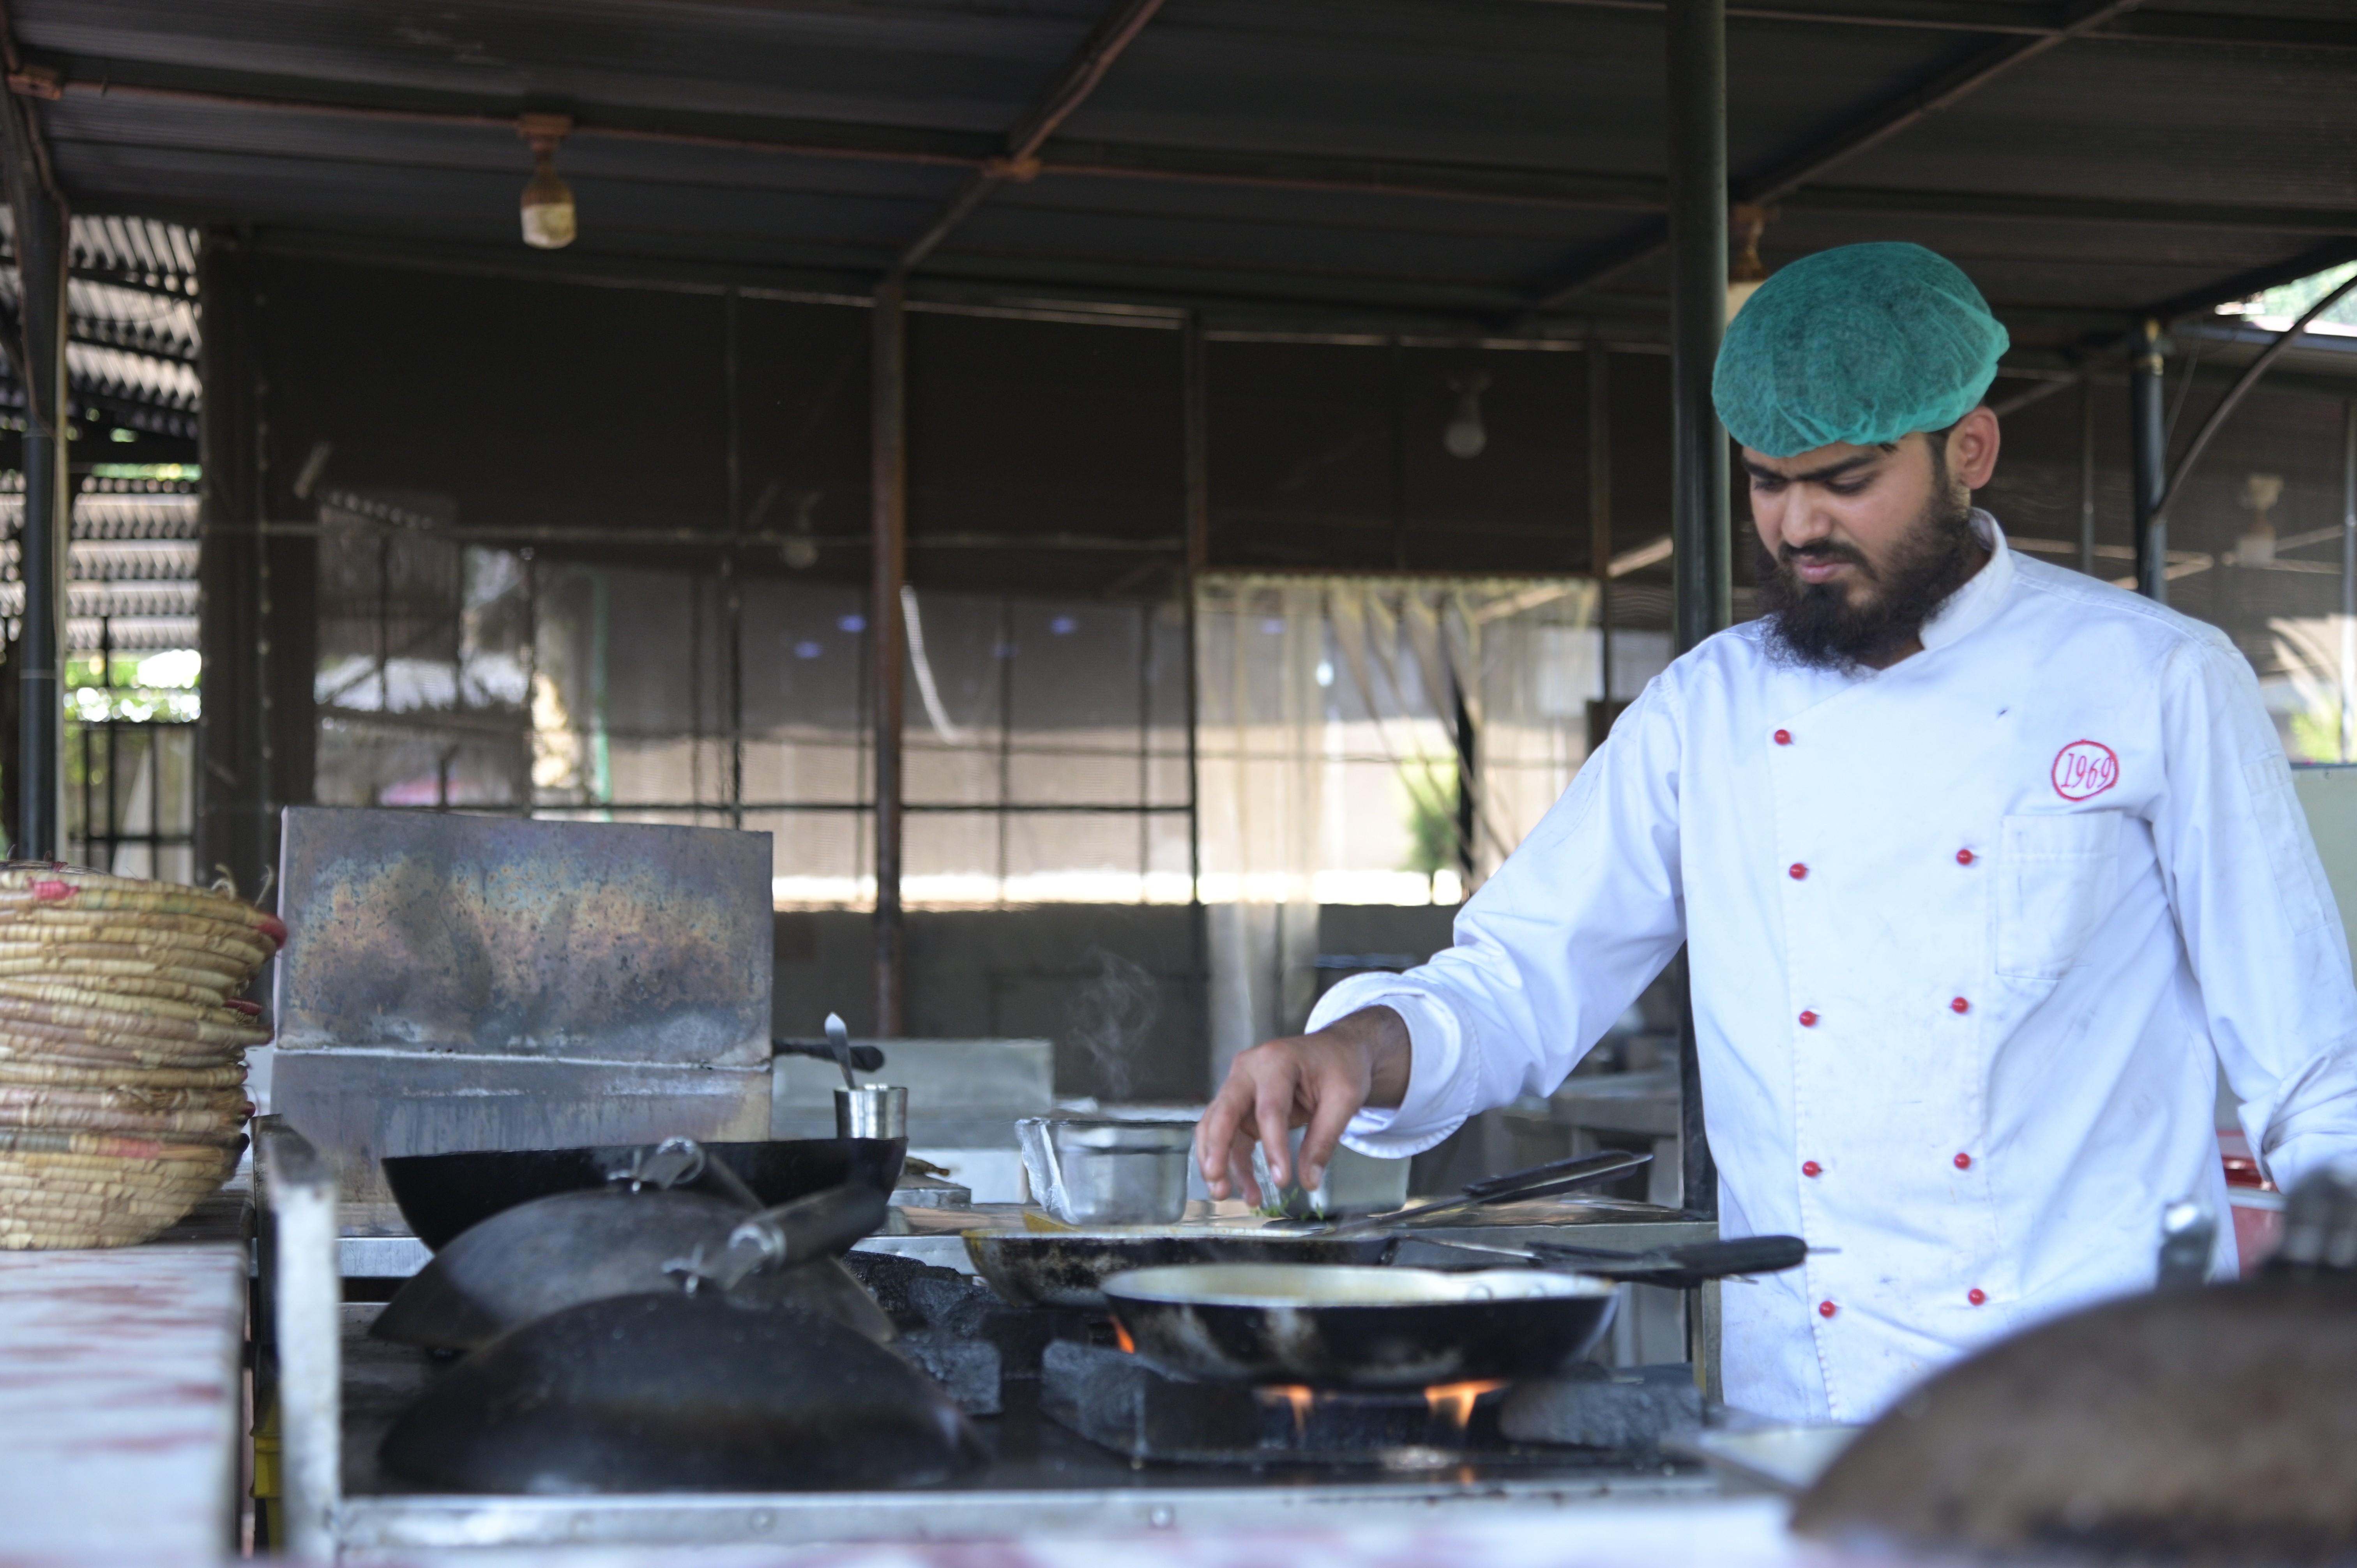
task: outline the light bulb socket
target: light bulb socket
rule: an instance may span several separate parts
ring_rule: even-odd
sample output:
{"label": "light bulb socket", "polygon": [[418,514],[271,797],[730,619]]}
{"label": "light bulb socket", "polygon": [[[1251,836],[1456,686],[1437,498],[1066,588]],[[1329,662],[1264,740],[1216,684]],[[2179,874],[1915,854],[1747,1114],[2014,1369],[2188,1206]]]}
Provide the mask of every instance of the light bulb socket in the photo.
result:
{"label": "light bulb socket", "polygon": [[521,234],[527,246],[552,251],[570,245],[577,236],[577,212],[573,191],[554,168],[555,149],[574,126],[570,115],[528,113],[518,117],[518,135],[533,148],[535,168],[520,199]]}

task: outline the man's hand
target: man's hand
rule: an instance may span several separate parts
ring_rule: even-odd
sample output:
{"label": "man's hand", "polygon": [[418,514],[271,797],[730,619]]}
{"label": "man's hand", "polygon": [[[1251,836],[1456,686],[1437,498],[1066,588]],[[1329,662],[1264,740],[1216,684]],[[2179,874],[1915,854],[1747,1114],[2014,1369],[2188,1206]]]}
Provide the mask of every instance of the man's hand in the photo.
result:
{"label": "man's hand", "polygon": [[1301,1151],[1300,1186],[1307,1191],[1317,1188],[1351,1119],[1363,1107],[1395,1108],[1402,1103],[1410,1079],[1410,1034],[1397,1011],[1379,1005],[1356,1012],[1313,1034],[1265,1042],[1241,1054],[1199,1125],[1194,1150],[1209,1189],[1217,1199],[1239,1190],[1254,1205],[1267,1201],[1254,1176],[1252,1155],[1255,1143],[1265,1150],[1270,1174],[1280,1189],[1289,1181],[1289,1132],[1294,1126],[1308,1126]]}

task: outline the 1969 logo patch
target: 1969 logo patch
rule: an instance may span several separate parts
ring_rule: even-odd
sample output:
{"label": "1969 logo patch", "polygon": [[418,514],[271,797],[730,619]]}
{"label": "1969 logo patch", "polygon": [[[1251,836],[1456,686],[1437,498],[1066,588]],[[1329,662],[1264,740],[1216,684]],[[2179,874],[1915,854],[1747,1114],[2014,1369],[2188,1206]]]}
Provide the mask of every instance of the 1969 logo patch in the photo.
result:
{"label": "1969 logo patch", "polygon": [[2063,799],[2076,801],[2089,799],[2112,788],[2118,781],[2119,767],[2115,754],[2106,745],[2090,740],[2077,740],[2059,751],[2052,766],[2051,779],[2054,789]]}

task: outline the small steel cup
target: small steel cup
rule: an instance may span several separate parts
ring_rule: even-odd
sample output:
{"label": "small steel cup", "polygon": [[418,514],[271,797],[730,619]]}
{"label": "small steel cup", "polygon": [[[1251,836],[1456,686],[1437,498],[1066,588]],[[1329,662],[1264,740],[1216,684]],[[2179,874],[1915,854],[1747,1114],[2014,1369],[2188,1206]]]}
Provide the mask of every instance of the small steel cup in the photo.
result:
{"label": "small steel cup", "polygon": [[856,1088],[838,1087],[834,1090],[836,1125],[838,1137],[885,1139],[907,1137],[907,1088],[868,1083]]}

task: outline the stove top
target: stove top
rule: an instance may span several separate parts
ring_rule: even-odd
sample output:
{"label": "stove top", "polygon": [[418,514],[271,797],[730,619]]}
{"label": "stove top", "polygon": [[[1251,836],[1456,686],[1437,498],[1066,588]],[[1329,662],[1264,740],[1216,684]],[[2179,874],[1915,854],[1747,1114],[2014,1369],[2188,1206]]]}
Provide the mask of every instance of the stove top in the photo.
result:
{"label": "stove top", "polygon": [[[1562,1508],[1609,1497],[1707,1497],[1716,1486],[1697,1462],[1665,1456],[1651,1444],[1660,1420],[1636,1434],[1598,1426],[1567,1445],[1523,1420],[1554,1382],[1369,1399],[1178,1382],[1110,1345],[1110,1322],[1006,1307],[975,1285],[925,1270],[876,1291],[904,1324],[899,1344],[968,1406],[989,1462],[943,1486],[877,1491],[472,1498],[426,1493],[382,1472],[375,1455],[385,1429],[447,1365],[425,1352],[368,1338],[373,1304],[343,1307],[340,1538],[345,1550],[363,1555],[478,1545],[635,1545],[943,1539],[1025,1539],[1043,1535],[1200,1529],[1246,1530],[1363,1523],[1388,1509],[1422,1520],[1437,1506]],[[1598,1398],[1694,1398],[1687,1368],[1644,1380],[1599,1373],[1572,1403],[1594,1415]]]}

